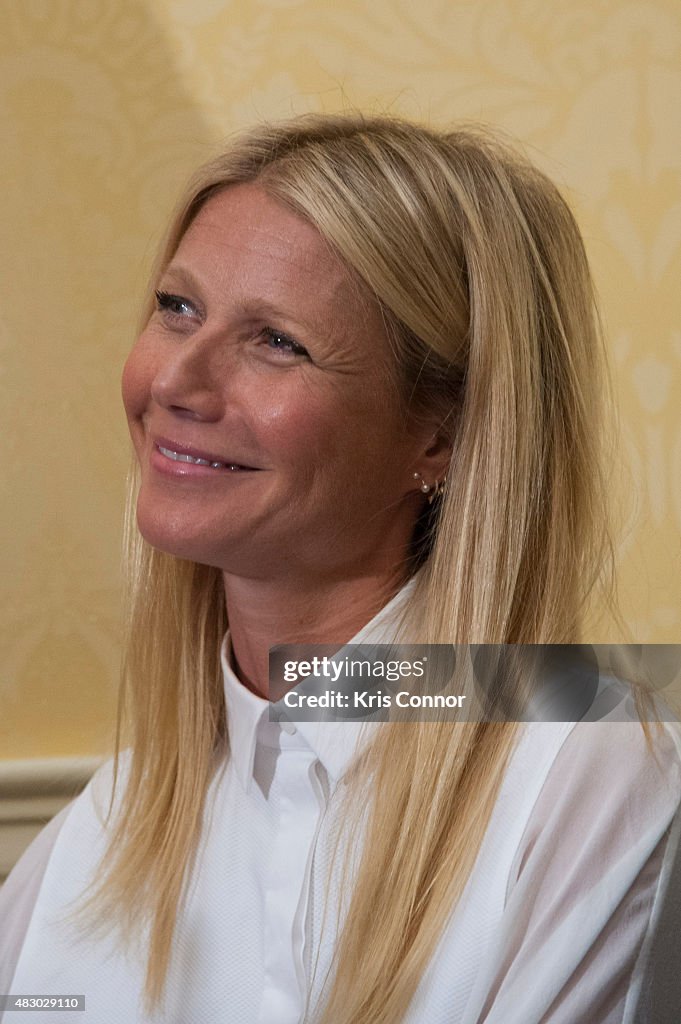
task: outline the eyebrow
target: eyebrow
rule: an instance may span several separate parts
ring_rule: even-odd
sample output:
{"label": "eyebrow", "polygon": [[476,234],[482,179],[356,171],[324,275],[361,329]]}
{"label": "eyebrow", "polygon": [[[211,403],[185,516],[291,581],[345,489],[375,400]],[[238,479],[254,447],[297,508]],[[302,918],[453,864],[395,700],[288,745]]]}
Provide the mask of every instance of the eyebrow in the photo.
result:
{"label": "eyebrow", "polygon": [[164,267],[160,277],[160,281],[167,274],[177,278],[191,288],[197,291],[201,290],[200,282],[196,276],[188,269],[180,265],[176,265],[171,262]]}

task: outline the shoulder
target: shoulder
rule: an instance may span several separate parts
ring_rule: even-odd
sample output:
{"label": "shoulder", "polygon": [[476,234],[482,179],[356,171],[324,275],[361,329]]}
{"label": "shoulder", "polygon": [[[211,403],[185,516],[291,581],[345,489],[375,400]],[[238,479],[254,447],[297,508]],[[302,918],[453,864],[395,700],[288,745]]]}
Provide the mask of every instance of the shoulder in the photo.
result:
{"label": "shoulder", "polygon": [[[585,1020],[598,1024],[623,1020],[624,1006],[636,998],[642,970],[638,966],[640,950],[650,943],[665,896],[665,883],[676,849],[681,799],[681,764],[678,726],[649,724],[649,740],[639,720],[601,720],[572,723],[533,723],[521,730],[516,759],[508,765],[519,797],[513,805],[507,831],[515,830],[510,870],[503,872],[504,906],[489,953],[489,964],[479,985],[487,1012],[480,1017],[490,1023],[518,1019],[518,1007],[523,1007],[523,1018],[562,1024]],[[522,809],[521,823],[516,823],[518,806]],[[671,926],[679,924],[675,913]]]}
{"label": "shoulder", "polygon": [[579,722],[574,725],[557,755],[547,780],[558,774],[576,793],[583,794],[588,790],[595,790],[611,799],[619,794],[622,799],[638,795],[638,803],[644,798],[655,797],[655,803],[662,805],[678,804],[681,794],[681,733],[676,722],[649,722],[644,725],[638,720],[603,720]]}
{"label": "shoulder", "polygon": [[606,783],[604,772],[612,782],[617,777],[634,780],[640,785],[647,783],[674,787],[678,785],[681,768],[681,733],[676,722],[649,722],[644,725],[638,720],[602,720],[598,721],[581,721],[574,724],[556,756],[564,768],[569,760],[575,783],[584,785],[588,781]]}
{"label": "shoulder", "polygon": [[[19,950],[38,899],[46,871],[60,841],[71,847],[74,837],[79,841],[88,842],[88,833],[101,829],[107,814],[112,793],[118,801],[122,793],[130,766],[130,750],[124,750],[119,757],[118,780],[114,791],[115,758],[108,759],[100,765],[81,792],[55,815],[33,840],[16,863],[0,890],[0,978],[4,979],[2,968]],[[83,824],[91,824],[92,828],[84,831]],[[7,990],[0,985],[0,991]]]}
{"label": "shoulder", "polygon": [[634,864],[643,864],[664,836],[681,804],[681,733],[676,723],[649,723],[647,736],[640,721],[583,721],[574,724],[554,752],[554,756],[544,778],[518,849],[511,881],[517,880],[529,864],[539,859],[563,860],[569,858],[573,865],[588,858],[592,863],[600,859],[612,865],[615,858],[627,857]]}
{"label": "shoulder", "polygon": [[8,991],[29,924],[35,907],[48,863],[62,828],[73,808],[74,800],[58,812],[34,839],[16,863],[0,890],[0,920],[2,924],[0,931],[0,991]]}
{"label": "shoulder", "polygon": [[75,864],[89,860],[103,839],[109,807],[113,796],[115,805],[119,802],[124,789],[130,766],[131,752],[126,749],[119,755],[117,772],[114,758],[105,761],[96,771],[79,795],[54,816],[35,838],[14,866],[0,891],[0,991],[8,991],[19,957],[47,875],[54,870],[56,861],[58,871],[63,869],[64,863]]}

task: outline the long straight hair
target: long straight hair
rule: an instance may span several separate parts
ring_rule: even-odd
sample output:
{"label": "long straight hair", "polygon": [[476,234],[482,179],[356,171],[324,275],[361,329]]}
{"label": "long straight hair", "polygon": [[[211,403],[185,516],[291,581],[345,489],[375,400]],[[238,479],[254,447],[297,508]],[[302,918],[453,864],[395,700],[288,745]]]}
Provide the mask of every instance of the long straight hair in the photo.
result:
{"label": "long straight hair", "polygon": [[[436,414],[450,431],[453,453],[446,490],[419,518],[405,576],[421,570],[398,632],[424,643],[571,643],[582,641],[586,605],[597,582],[606,600],[612,602],[612,547],[608,535],[600,438],[607,379],[590,273],[575,219],[554,184],[511,148],[483,129],[434,130],[396,119],[345,115],[310,115],[253,128],[232,140],[225,152],[198,172],[176,212],[152,276],[154,285],[203,203],[233,184],[251,182],[315,226],[380,307],[394,353],[395,378],[412,413]],[[145,998],[149,1009],[162,1001],[176,923],[183,907],[201,831],[206,794],[217,765],[229,755],[219,648],[228,624],[221,570],[177,559],[146,544],[134,525],[138,472],[133,465],[126,522],[127,612],[114,778],[116,786],[123,739],[127,742],[124,789],[96,890],[86,905],[94,927],[115,920],[127,939],[149,925]],[[317,1019],[326,1024],[396,1024],[402,1019],[475,861],[518,733],[515,723],[435,723],[410,726],[386,723],[349,785],[371,794],[365,840],[327,991]]]}

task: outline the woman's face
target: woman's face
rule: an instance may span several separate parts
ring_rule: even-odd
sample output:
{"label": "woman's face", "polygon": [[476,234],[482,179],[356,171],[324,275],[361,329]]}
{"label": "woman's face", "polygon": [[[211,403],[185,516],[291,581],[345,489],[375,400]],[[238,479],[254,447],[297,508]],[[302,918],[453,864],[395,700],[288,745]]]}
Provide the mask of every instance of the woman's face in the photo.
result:
{"label": "woman's face", "polygon": [[[342,576],[353,569],[363,574],[400,561],[422,499],[412,475],[430,434],[412,432],[390,380],[392,357],[380,314],[312,225],[251,184],[232,187],[208,200],[193,221],[159,283],[156,308],[124,366],[122,390],[130,431],[142,472],[137,511],[140,532],[154,546],[178,556],[256,578],[300,572]],[[172,457],[189,449],[220,466],[193,464]]]}

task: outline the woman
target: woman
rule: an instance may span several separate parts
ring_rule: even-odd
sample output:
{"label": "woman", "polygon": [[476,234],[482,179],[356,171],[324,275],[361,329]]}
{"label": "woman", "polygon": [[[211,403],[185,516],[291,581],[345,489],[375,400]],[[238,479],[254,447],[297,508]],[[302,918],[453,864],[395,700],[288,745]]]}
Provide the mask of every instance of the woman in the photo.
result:
{"label": "woman", "polygon": [[581,640],[586,599],[609,565],[597,432],[603,385],[591,283],[579,233],[565,202],[542,174],[482,132],[436,132],[398,120],[352,116],[309,116],[248,131],[198,174],[174,219],[153,275],[154,296],[123,374],[123,396],[137,462],[129,525],[130,607],[121,704],[125,750],[36,841],[0,898],[9,924],[4,956],[13,992],[86,993],[86,1012],[59,1010],[58,1021],[320,1022],[324,1024],[620,1022],[634,1011],[637,958],[647,935],[681,785],[675,732],[630,722],[371,724],[270,722],[268,714],[268,649],[287,642],[574,643]]}

